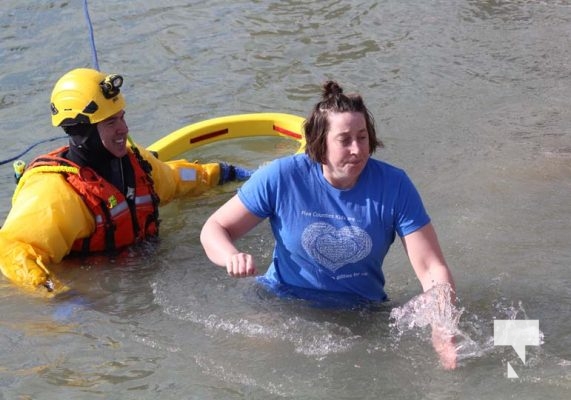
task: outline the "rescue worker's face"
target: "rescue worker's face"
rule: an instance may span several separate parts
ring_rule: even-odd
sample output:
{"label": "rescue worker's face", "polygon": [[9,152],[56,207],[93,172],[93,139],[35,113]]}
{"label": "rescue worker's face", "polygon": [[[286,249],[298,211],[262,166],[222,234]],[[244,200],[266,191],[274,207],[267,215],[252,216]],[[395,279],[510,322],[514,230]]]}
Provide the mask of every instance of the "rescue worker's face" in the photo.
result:
{"label": "rescue worker's face", "polygon": [[104,147],[113,155],[120,158],[127,154],[127,143],[128,127],[124,118],[125,113],[123,110],[102,121],[97,124],[97,128]]}

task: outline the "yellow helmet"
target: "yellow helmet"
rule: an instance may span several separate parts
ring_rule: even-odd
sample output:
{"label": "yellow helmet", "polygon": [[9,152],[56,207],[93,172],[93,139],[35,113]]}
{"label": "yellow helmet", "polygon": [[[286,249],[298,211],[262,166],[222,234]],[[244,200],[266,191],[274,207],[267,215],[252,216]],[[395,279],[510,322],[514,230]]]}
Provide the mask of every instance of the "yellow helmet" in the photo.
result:
{"label": "yellow helmet", "polygon": [[116,74],[108,75],[93,69],[79,68],[71,71],[62,76],[55,85],[51,95],[52,126],[68,126],[82,123],[95,124],[115,114],[125,108],[125,102],[120,90],[123,80],[121,76]]}

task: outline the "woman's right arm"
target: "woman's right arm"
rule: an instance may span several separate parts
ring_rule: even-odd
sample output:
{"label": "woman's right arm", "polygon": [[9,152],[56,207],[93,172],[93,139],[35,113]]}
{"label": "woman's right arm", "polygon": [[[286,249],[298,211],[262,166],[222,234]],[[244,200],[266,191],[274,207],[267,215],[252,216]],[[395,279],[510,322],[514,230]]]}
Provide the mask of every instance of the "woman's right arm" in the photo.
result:
{"label": "woman's right arm", "polygon": [[200,240],[208,258],[215,264],[221,266],[226,267],[228,274],[235,277],[244,277],[258,274],[255,263],[250,254],[241,252],[235,247],[234,242],[243,236],[260,223],[263,219],[250,212],[243,204],[236,194],[211,215],[205,223],[201,231]]}

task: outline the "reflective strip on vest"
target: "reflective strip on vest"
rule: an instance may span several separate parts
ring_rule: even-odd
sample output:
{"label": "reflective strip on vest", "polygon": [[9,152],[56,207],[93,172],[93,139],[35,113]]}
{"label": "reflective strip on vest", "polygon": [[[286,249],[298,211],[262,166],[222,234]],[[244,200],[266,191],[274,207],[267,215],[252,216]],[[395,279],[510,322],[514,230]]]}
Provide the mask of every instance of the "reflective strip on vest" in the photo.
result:
{"label": "reflective strip on vest", "polygon": [[123,201],[123,202],[117,204],[117,205],[110,209],[110,215],[113,219],[114,218],[118,215],[128,210],[129,208],[127,202]]}
{"label": "reflective strip on vest", "polygon": [[[111,208],[110,209],[110,214],[111,218],[115,218],[119,214],[128,210],[128,203],[124,201]],[[152,204],[153,200],[151,195],[145,195],[143,196],[137,196],[135,199],[135,204],[137,205],[148,204]],[[95,220],[96,224],[101,224],[103,221],[103,217],[99,214],[95,216]]]}
{"label": "reflective strip on vest", "polygon": [[140,204],[144,204],[153,203],[153,199],[151,195],[149,194],[150,195],[139,196],[135,198],[135,204],[140,205]]}

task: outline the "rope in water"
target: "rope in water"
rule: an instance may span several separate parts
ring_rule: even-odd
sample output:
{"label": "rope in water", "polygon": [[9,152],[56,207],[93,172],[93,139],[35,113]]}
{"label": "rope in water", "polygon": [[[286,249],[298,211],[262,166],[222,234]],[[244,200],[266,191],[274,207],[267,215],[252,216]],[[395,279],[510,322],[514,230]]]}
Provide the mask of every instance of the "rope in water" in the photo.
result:
{"label": "rope in water", "polygon": [[[89,33],[89,38],[92,56],[92,62],[95,69],[99,70],[99,66],[92,24],[88,8],[88,1],[84,0],[83,3],[84,15],[86,19],[88,27]],[[35,147],[43,143],[44,143],[67,138],[67,136],[59,136],[41,140],[31,145],[18,155],[9,158],[4,160],[0,160],[0,166],[16,160],[23,156]]]}
{"label": "rope in water", "polygon": [[89,33],[90,41],[92,56],[92,60],[94,69],[99,70],[99,66],[97,52],[96,48],[95,43],[93,28],[89,13],[88,7],[87,0],[83,1],[84,14],[87,22]]}
{"label": "rope in water", "polygon": [[42,140],[39,141],[29,146],[29,147],[19,154],[13,157],[3,160],[0,161],[0,165],[2,165],[13,161],[18,159],[35,147],[43,143],[49,142],[65,138],[67,138],[67,136],[57,136],[59,137],[54,137]]}

